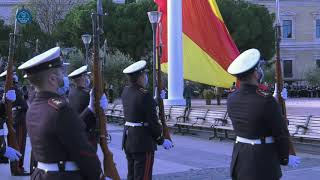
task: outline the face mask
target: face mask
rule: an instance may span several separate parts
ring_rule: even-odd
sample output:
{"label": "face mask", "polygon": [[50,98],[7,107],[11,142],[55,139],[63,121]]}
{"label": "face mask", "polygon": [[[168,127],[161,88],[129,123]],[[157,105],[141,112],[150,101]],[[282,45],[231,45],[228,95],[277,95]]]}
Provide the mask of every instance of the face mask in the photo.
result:
{"label": "face mask", "polygon": [[90,79],[88,78],[86,78],[85,83],[85,87],[88,88],[90,87]]}
{"label": "face mask", "polygon": [[69,81],[68,77],[63,77],[63,82],[62,80],[60,84],[59,82],[59,86],[60,86],[58,89],[58,94],[61,95],[65,95],[66,93],[69,89]]}
{"label": "face mask", "polygon": [[147,87],[148,83],[148,76],[149,75],[145,74],[145,87]]}

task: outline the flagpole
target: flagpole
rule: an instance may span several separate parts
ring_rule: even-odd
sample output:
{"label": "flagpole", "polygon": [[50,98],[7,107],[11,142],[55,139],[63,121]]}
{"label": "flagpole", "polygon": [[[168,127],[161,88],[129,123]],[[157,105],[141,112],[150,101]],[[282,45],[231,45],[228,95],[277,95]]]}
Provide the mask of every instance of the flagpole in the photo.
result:
{"label": "flagpole", "polygon": [[183,98],[183,86],[184,88],[183,79],[183,56],[182,33],[182,0],[167,0],[168,18],[168,99],[164,101],[165,105],[185,105],[185,101]]}

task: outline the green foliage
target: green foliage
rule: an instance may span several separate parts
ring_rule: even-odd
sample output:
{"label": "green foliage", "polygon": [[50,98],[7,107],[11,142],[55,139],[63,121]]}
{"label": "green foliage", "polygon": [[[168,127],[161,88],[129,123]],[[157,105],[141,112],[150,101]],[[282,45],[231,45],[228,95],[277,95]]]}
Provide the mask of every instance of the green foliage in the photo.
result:
{"label": "green foliage", "polygon": [[275,30],[273,26],[274,19],[274,15],[269,14],[269,12],[267,8],[263,6],[249,3],[245,1],[225,0],[218,0],[217,2],[227,27],[231,35],[240,51],[241,52],[248,49],[253,48],[259,49],[264,59],[268,60],[272,58],[275,52]]}
{"label": "green foliage", "polygon": [[104,69],[104,73],[105,81],[110,85],[111,83],[114,87],[115,92],[115,96],[119,96],[122,91],[122,89],[127,83],[127,77],[122,73],[123,69],[124,69],[131,64],[134,63],[133,59],[128,55],[124,54],[118,50],[115,50],[115,51],[107,55],[106,62]]}
{"label": "green foliage", "polygon": [[308,83],[309,83],[313,86],[315,86],[320,85],[320,68],[315,67],[317,68],[312,68],[306,73],[305,77]]}
{"label": "green foliage", "polygon": [[77,69],[84,65],[84,60],[85,58],[83,53],[78,49],[74,48],[74,49],[70,51],[70,52],[63,56],[68,60],[66,62],[70,63],[70,64],[67,69],[68,74],[69,74],[76,69]]}
{"label": "green foliage", "polygon": [[210,89],[205,89],[203,92],[203,96],[206,100],[210,100],[213,99],[214,95],[214,91]]}
{"label": "green foliage", "polygon": [[16,50],[17,64],[20,64],[28,60],[34,56],[36,55],[36,40],[39,39],[39,44],[38,48],[39,53],[43,52],[50,48],[52,48],[55,44],[54,40],[48,35],[42,31],[39,25],[34,21],[32,23],[25,25],[19,27],[21,36],[17,38],[17,45],[18,45]]}
{"label": "green foliage", "polygon": [[4,20],[0,19],[0,57],[7,56],[8,56],[9,40],[9,33],[13,31],[12,30],[11,26],[6,25],[4,24]]}
{"label": "green foliage", "polygon": [[[156,8],[155,4],[151,1],[140,1],[136,3],[122,4],[113,4],[108,1],[104,1],[104,9],[108,12],[108,16],[104,17],[104,35],[108,40],[108,46],[112,49],[117,49],[124,53],[129,54],[132,58],[137,60],[151,50],[152,42],[152,30],[147,16],[147,12]],[[92,30],[90,13],[96,9],[94,1],[84,5],[82,5],[75,8],[66,16],[64,21],[58,24],[54,32],[54,36],[62,42],[64,46],[74,46],[83,49],[83,44],[80,36],[85,33],[91,34]]]}
{"label": "green foliage", "polygon": [[[36,22],[32,22],[32,23],[25,25],[19,25],[19,34],[21,35],[16,37],[16,49],[15,53],[16,65],[18,65],[26,61],[30,58],[35,55],[36,43],[36,39],[39,39],[39,52],[42,52],[47,49],[53,46],[53,42],[51,38],[46,34],[42,32],[40,27],[39,26]],[[13,32],[12,26],[4,25],[2,20],[0,20],[0,57],[7,57],[8,55],[9,43],[9,34]]]}
{"label": "green foliage", "polygon": [[275,83],[275,63],[272,64],[265,67],[264,68],[264,80],[262,81],[269,83],[273,83],[271,84]]}

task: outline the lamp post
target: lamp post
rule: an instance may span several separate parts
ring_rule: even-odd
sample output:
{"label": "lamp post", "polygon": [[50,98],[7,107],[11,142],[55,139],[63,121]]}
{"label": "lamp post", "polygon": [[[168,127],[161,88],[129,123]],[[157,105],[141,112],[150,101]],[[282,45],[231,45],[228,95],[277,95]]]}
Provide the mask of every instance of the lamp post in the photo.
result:
{"label": "lamp post", "polygon": [[88,52],[89,46],[91,42],[92,36],[89,34],[83,34],[81,37],[83,42],[85,46],[86,52],[85,57],[85,61],[87,62],[85,62],[88,67],[89,70],[88,56]]}
{"label": "lamp post", "polygon": [[151,11],[147,13],[149,18],[150,23],[151,23],[153,34],[153,93],[154,97],[157,97],[157,92],[158,90],[156,86],[156,61],[157,57],[156,50],[156,33],[157,27],[161,19],[161,17],[162,13],[158,11]]}

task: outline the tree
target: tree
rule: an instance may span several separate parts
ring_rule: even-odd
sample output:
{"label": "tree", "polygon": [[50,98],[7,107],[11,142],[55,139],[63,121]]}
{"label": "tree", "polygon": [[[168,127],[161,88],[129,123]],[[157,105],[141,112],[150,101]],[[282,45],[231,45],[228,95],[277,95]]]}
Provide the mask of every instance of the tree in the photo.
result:
{"label": "tree", "polygon": [[12,27],[8,25],[4,24],[4,20],[0,19],[0,58],[3,57],[8,56],[9,40],[9,35],[11,31],[12,33]]}
{"label": "tree", "polygon": [[[22,62],[24,62],[33,56],[35,52],[36,39],[40,40],[39,51],[44,50],[50,47],[52,47],[49,42],[50,38],[44,33],[42,31],[37,23],[33,21],[29,24],[23,25],[18,25],[18,30],[19,36],[16,36],[16,45],[15,54],[16,64],[18,65]],[[0,57],[7,57],[8,55],[9,41],[9,34],[13,32],[13,27],[8,25],[5,25],[1,19],[0,22]]]}
{"label": "tree", "polygon": [[[84,56],[84,55],[80,50],[75,48],[69,48],[72,49],[72,50],[65,54],[63,52],[63,57],[67,59],[66,63],[67,62],[71,64],[67,67],[67,73],[69,74],[76,69],[77,69],[84,65],[83,62],[85,61],[83,61],[85,57]],[[61,50],[64,51],[64,49]]]}
{"label": "tree", "polygon": [[32,11],[36,20],[44,32],[51,34],[58,23],[63,20],[64,17],[68,12],[71,9],[76,5],[80,4],[85,2],[85,0],[29,0],[28,5]]}
{"label": "tree", "polygon": [[305,77],[308,82],[309,83],[311,84],[309,85],[315,86],[319,86],[320,84],[320,68],[316,67],[315,68],[311,68],[306,74]]}
{"label": "tree", "polygon": [[[128,54],[134,59],[138,59],[151,50],[152,44],[152,30],[146,12],[150,10],[157,9],[153,1],[140,1],[135,3],[121,4],[113,4],[111,0],[103,1],[104,10],[110,14],[104,18],[104,35],[108,40],[108,46],[112,49],[117,49],[126,54]],[[58,24],[54,32],[54,36],[66,46],[75,46],[78,48],[83,49],[83,44],[81,40],[81,35],[85,33],[91,34],[92,30],[90,13],[96,9],[96,4],[94,1],[87,4],[75,7],[65,18],[62,22]]]}
{"label": "tree", "polygon": [[114,87],[115,92],[115,96],[120,96],[122,91],[122,88],[125,87],[127,81],[127,77],[122,73],[123,69],[124,69],[131,64],[134,63],[133,59],[129,56],[124,54],[118,50],[116,50],[112,53],[107,55],[106,62],[104,69],[104,73],[105,81],[110,85],[111,83]]}
{"label": "tree", "polygon": [[248,2],[239,0],[238,1],[232,0],[218,0],[217,2],[218,4],[227,27],[231,35],[238,47],[241,52],[248,49],[253,48],[259,49],[264,59],[267,60],[271,59],[274,55],[275,51],[275,30],[273,26],[274,19],[274,15],[270,14],[267,8],[261,5],[252,4]]}

